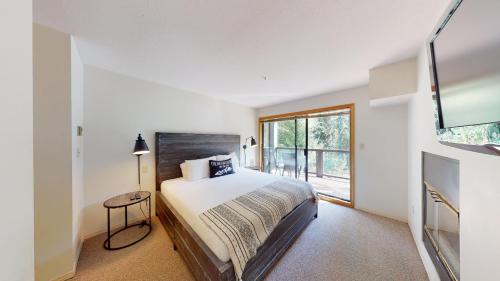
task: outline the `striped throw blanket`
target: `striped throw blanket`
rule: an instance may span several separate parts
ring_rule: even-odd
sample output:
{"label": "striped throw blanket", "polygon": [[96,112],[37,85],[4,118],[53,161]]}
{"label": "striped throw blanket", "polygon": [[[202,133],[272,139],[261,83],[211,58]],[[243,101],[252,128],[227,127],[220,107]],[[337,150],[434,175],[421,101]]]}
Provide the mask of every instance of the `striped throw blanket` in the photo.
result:
{"label": "striped throw blanket", "polygon": [[233,263],[238,280],[240,280],[246,264],[252,257],[256,255],[257,250],[264,242],[283,217],[289,213],[297,206],[308,199],[314,197],[312,190],[309,184],[294,180],[282,179],[225,203],[208,210],[201,214],[200,217],[218,236],[226,245]]}

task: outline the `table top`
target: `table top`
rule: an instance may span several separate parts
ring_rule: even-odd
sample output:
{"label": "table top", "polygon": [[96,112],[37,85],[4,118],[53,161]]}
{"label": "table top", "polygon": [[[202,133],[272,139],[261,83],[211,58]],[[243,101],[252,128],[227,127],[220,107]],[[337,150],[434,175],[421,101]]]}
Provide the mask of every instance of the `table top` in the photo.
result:
{"label": "table top", "polygon": [[135,199],[131,200],[130,197],[134,194],[137,192],[132,192],[118,195],[111,198],[110,198],[103,203],[103,206],[107,208],[116,208],[123,207],[135,204],[141,202],[145,200],[151,196],[151,193],[148,191],[139,191],[136,193],[139,193],[141,198],[139,199]]}

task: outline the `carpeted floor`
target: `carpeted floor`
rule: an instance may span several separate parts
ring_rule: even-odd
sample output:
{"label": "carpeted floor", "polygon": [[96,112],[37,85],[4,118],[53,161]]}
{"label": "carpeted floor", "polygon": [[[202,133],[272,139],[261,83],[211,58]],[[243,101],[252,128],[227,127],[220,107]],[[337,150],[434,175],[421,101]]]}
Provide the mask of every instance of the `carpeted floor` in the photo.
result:
{"label": "carpeted floor", "polygon": [[[319,205],[319,217],[311,223],[266,278],[266,281],[277,280],[289,281],[300,280],[428,280],[426,273],[407,225],[403,223],[364,212],[321,201]],[[72,280],[112,281],[117,280],[194,280],[179,254],[173,250],[172,243],[156,217],[153,231],[146,239],[131,247],[116,251],[106,251],[101,247],[105,236],[101,235],[85,241],[78,265],[76,275]],[[121,239],[129,238],[133,233],[129,231]]]}

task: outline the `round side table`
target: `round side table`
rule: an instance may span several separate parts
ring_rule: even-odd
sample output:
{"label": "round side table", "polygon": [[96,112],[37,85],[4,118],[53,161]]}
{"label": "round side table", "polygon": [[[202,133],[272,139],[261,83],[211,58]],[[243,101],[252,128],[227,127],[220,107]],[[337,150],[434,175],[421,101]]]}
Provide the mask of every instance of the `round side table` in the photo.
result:
{"label": "round side table", "polygon": [[[107,208],[107,239],[105,240],[103,245],[105,249],[110,250],[116,250],[125,248],[135,244],[142,240],[150,234],[152,229],[151,214],[151,193],[147,191],[140,191],[138,192],[132,192],[119,195],[106,200],[103,204],[104,207]],[[115,235],[127,229],[134,227],[138,227],[140,226],[144,226],[149,228],[148,232],[136,240],[128,244],[122,246],[116,247],[111,247],[111,238]],[[143,201],[147,200],[148,206],[149,221],[128,225],[128,207],[129,206],[143,202]],[[120,229],[113,233],[111,232],[110,209],[123,208],[125,209],[125,223],[124,227]],[[131,200],[131,196],[136,193],[139,193],[140,198]]]}

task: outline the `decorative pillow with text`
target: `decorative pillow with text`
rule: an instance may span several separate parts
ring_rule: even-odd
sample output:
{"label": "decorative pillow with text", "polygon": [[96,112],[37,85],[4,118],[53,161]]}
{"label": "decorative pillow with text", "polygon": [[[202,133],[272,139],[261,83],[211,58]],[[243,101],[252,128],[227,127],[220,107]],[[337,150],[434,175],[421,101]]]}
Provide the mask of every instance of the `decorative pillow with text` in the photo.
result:
{"label": "decorative pillow with text", "polygon": [[234,169],[232,165],[232,160],[230,159],[229,159],[221,161],[211,160],[209,162],[210,178],[211,178],[219,177],[235,173],[234,172]]}

